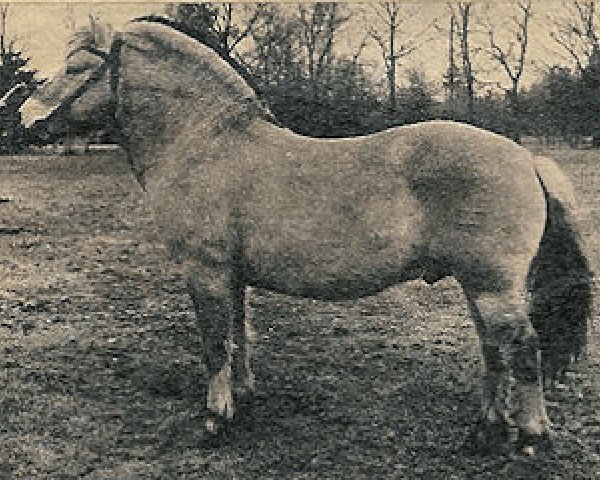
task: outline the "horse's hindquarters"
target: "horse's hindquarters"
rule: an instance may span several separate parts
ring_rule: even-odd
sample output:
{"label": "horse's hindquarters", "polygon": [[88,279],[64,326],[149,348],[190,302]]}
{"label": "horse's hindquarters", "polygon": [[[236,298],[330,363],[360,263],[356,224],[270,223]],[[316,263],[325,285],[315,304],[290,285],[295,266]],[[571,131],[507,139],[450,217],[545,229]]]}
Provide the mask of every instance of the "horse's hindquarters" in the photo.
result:
{"label": "horse's hindquarters", "polygon": [[428,220],[427,228],[429,233],[428,256],[440,263],[446,263],[465,288],[476,291],[493,291],[517,289],[524,291],[526,278],[543,233],[546,219],[546,206],[543,194],[530,162],[529,154],[524,150],[494,138],[498,146],[493,143],[486,149],[480,148],[480,154],[487,153],[487,157],[459,150],[455,155],[464,157],[460,163],[448,155],[443,162],[434,163],[435,170],[417,175],[412,179],[413,193],[423,206]]}

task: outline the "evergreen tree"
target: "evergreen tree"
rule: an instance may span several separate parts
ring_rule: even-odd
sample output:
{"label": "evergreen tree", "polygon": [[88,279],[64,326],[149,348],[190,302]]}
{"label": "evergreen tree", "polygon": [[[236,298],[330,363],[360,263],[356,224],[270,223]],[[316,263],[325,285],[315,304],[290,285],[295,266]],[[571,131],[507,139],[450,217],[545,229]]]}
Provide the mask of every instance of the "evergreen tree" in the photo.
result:
{"label": "evergreen tree", "polygon": [[14,41],[8,41],[6,33],[6,26],[9,4],[1,4],[0,9],[0,97],[4,97],[7,93],[11,92],[0,109],[0,152],[7,152],[12,153],[21,149],[24,143],[24,129],[18,109],[26,99],[42,82],[35,78],[37,71],[28,68],[29,58],[24,57],[21,51],[15,50]]}
{"label": "evergreen tree", "polygon": [[434,118],[436,113],[435,110],[436,102],[434,99],[434,87],[427,82],[423,73],[411,68],[408,72],[408,85],[397,89],[396,97],[398,109],[391,118],[390,126],[409,124],[425,121]]}
{"label": "evergreen tree", "polygon": [[6,103],[0,110],[0,152],[6,152],[13,153],[18,151],[24,146],[24,128],[21,122],[21,116],[18,109],[26,99],[38,86],[41,82],[36,79],[36,71],[28,68],[29,59],[24,57],[20,51],[15,51],[12,43],[7,47],[0,45],[0,98],[19,85],[23,86],[7,99]]}

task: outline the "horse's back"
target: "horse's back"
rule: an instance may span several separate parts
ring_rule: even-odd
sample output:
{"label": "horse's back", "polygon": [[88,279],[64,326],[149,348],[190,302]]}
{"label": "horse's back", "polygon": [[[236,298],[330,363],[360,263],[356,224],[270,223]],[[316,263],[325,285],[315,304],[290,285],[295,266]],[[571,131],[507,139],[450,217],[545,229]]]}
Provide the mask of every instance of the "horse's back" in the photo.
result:
{"label": "horse's back", "polygon": [[248,152],[250,159],[244,168],[242,198],[246,253],[252,282],[265,287],[308,296],[333,297],[357,296],[358,292],[372,293],[400,280],[407,264],[411,262],[421,241],[424,211],[409,191],[403,170],[406,156],[396,157],[390,151],[390,132],[367,137],[337,140],[317,140],[296,135],[281,129],[268,129],[252,151]]}

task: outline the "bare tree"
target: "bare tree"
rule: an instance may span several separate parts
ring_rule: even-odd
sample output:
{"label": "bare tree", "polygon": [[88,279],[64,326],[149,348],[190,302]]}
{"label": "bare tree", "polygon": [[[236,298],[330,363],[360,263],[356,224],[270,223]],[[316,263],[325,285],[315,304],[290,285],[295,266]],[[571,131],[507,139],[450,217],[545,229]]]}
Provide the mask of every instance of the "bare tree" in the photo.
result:
{"label": "bare tree", "polygon": [[488,53],[493,60],[497,61],[502,70],[507,74],[511,86],[505,89],[508,94],[511,104],[515,109],[517,102],[520,83],[526,64],[526,58],[529,39],[529,27],[532,14],[532,6],[531,1],[525,2],[520,0],[515,3],[518,13],[512,17],[512,25],[509,26],[508,33],[511,37],[503,47],[498,39],[498,27],[494,25],[490,20],[489,11],[487,16],[486,29],[489,41],[489,46]]}
{"label": "bare tree", "polygon": [[387,79],[390,111],[395,112],[397,105],[396,95],[397,85],[397,71],[400,60],[408,56],[420,47],[424,36],[430,29],[432,24],[428,25],[419,32],[410,38],[402,37],[400,30],[404,23],[412,22],[421,10],[414,5],[408,6],[398,1],[378,3],[372,7],[377,20],[377,25],[370,27],[369,34],[379,47],[383,58]]}
{"label": "bare tree", "polygon": [[3,54],[6,50],[7,34],[7,28],[6,26],[9,7],[9,3],[2,3],[0,6],[0,50]]}
{"label": "bare tree", "polygon": [[[466,2],[460,1],[456,2],[448,1],[446,5],[449,17],[448,38],[448,67],[443,81],[448,93],[447,99],[453,111],[457,99],[461,98],[466,100],[466,107],[467,121],[472,122],[474,117],[474,97],[476,80],[472,60],[472,54],[479,51],[479,47],[473,48],[471,40],[473,30],[471,26],[473,14],[473,2]],[[436,23],[437,30],[445,34],[446,30]]]}
{"label": "bare tree", "polygon": [[474,119],[474,98],[475,92],[474,88],[475,82],[475,78],[471,58],[472,49],[471,46],[471,23],[473,3],[460,1],[454,5],[447,3],[451,17],[454,15],[460,42],[460,49],[462,64],[462,73],[467,103],[467,120],[472,123]]}
{"label": "bare tree", "polygon": [[593,54],[598,52],[599,48],[599,38],[596,30],[597,10],[597,6],[595,1],[583,1],[573,0],[568,2],[563,2],[563,14],[559,16],[550,17],[552,28],[550,35],[554,41],[567,55],[575,64],[578,73],[582,73]]}
{"label": "bare tree", "polygon": [[355,51],[352,56],[352,60],[353,64],[357,65],[362,54],[364,49],[365,49],[368,44],[369,37],[369,33],[367,32],[363,37],[359,45],[357,46]]}
{"label": "bare tree", "polygon": [[314,95],[317,96],[318,84],[320,79],[333,60],[333,47],[336,34],[342,25],[348,21],[350,17],[341,10],[342,6],[337,3],[315,3],[313,4],[299,4],[298,9],[298,24],[302,41],[301,46],[306,55],[307,71]]}
{"label": "bare tree", "polygon": [[[519,117],[519,89],[526,62],[526,58],[529,39],[529,28],[532,15],[532,5],[530,0],[526,1],[518,0],[514,5],[518,12],[512,16],[510,24],[504,29],[509,37],[508,41],[503,46],[498,38],[500,28],[491,21],[489,5],[487,11],[485,26],[489,42],[488,53],[491,59],[495,60],[508,77],[511,86],[504,88],[515,119]],[[516,141],[520,141],[520,134],[518,126],[512,133],[512,138]],[[507,6],[503,5],[503,10]]]}
{"label": "bare tree", "polygon": [[252,31],[256,26],[265,5],[260,3],[251,4],[233,3],[182,3],[168,5],[166,9],[167,14],[189,28],[193,36],[220,50],[226,55],[239,58],[236,50],[242,42],[251,36]]}
{"label": "bare tree", "polygon": [[[457,99],[457,88],[460,83],[460,75],[458,67],[456,63],[456,53],[457,23],[457,18],[453,11],[449,7],[448,47],[448,67],[444,79],[444,86],[447,92],[447,101],[451,112],[454,112],[456,99]],[[441,31],[441,27],[436,27]]]}

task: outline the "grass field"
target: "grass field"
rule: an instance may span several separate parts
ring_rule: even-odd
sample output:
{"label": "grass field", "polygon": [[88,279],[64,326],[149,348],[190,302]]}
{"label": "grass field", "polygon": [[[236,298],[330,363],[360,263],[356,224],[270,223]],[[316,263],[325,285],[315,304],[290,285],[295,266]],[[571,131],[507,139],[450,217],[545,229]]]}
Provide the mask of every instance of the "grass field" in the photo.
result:
{"label": "grass field", "polygon": [[[117,154],[100,154],[90,157],[0,157],[0,195],[11,200],[0,204],[0,320],[0,479],[293,479],[514,479],[600,479],[600,357],[597,332],[592,332],[588,358],[548,395],[550,413],[560,435],[552,452],[533,458],[467,454],[462,447],[463,437],[478,415],[480,379],[479,346],[461,291],[450,278],[430,287],[416,281],[357,303],[329,303],[294,299],[265,292],[253,292],[249,304],[257,331],[256,368],[258,392],[252,418],[238,427],[229,444],[217,449],[206,444],[200,430],[202,368],[198,355],[198,334],[180,272],[163,259],[163,250],[153,239],[151,223],[140,191]],[[546,151],[557,159],[574,182],[589,215],[583,223],[593,265],[600,265],[600,211],[600,151]]]}

